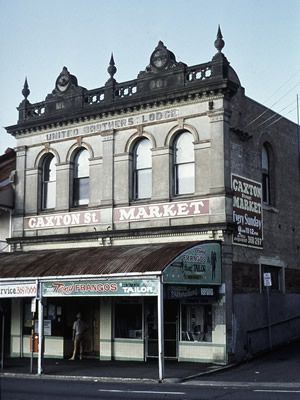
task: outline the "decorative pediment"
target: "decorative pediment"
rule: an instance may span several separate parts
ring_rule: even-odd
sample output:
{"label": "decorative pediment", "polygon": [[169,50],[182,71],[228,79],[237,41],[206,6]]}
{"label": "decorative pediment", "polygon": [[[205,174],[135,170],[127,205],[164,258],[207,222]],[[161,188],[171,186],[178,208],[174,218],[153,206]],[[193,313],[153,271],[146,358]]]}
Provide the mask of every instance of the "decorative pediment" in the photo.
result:
{"label": "decorative pediment", "polygon": [[147,74],[152,73],[157,74],[169,70],[180,67],[181,68],[185,66],[185,64],[181,62],[177,62],[174,53],[167,49],[167,48],[162,41],[159,41],[158,45],[153,52],[150,58],[150,64],[146,67],[145,71],[141,71],[138,76],[139,78]]}
{"label": "decorative pediment", "polygon": [[64,66],[62,71],[58,77],[55,84],[55,88],[52,93],[53,95],[58,94],[63,94],[73,89],[78,87],[78,85],[77,78],[73,75],[71,75],[66,67],[65,68]]}

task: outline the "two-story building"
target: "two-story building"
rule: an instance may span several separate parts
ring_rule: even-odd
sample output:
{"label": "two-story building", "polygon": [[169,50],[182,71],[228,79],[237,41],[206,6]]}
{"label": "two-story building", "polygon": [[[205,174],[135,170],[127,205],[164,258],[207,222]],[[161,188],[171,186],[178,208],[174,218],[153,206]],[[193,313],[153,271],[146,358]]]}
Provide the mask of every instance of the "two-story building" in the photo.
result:
{"label": "two-story building", "polygon": [[[120,83],[115,80],[116,67],[112,56],[108,68],[109,79],[103,87],[89,90],[79,85],[76,77],[64,67],[56,81],[54,90],[41,103],[31,104],[28,99],[30,91],[26,80],[17,124],[6,128],[17,140],[17,163],[15,185],[15,205],[10,243],[14,252],[0,255],[1,297],[11,297],[11,356],[28,356],[30,352],[30,333],[36,298],[39,305],[35,318],[37,331],[44,336],[44,357],[62,357],[70,355],[72,323],[79,310],[89,326],[84,351],[103,360],[146,360],[158,356],[161,369],[164,357],[185,361],[227,363],[299,335],[300,319],[300,229],[299,140],[297,125],[247,97],[236,73],[222,52],[224,42],[219,28],[215,45],[217,52],[207,63],[191,66],[176,61],[175,55],[160,41],[154,50],[148,66],[131,81]],[[271,117],[274,123],[258,124]]]}

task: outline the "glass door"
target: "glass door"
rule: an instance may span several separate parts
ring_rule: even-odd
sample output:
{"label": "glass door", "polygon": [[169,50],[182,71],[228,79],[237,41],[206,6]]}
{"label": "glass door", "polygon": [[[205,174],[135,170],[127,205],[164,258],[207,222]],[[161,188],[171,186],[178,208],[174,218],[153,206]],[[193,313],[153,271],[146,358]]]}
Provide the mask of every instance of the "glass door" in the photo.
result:
{"label": "glass door", "polygon": [[[178,356],[178,302],[173,300],[166,300],[164,303],[164,349],[166,358],[177,358]],[[145,320],[146,342],[146,358],[158,358],[158,329],[157,306],[157,301],[145,302]]]}

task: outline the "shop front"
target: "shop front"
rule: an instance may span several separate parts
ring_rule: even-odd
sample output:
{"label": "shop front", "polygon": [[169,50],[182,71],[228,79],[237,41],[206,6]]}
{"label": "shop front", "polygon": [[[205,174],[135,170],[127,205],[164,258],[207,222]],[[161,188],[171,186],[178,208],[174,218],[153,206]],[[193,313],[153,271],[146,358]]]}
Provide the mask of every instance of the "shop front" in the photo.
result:
{"label": "shop front", "polygon": [[[161,377],[163,373],[163,362],[165,358],[183,361],[226,363],[226,340],[224,306],[225,300],[221,276],[221,266],[222,248],[219,242],[196,243],[180,243],[109,247],[90,249],[64,250],[57,252],[43,252],[43,256],[36,252],[30,254],[31,275],[35,265],[40,274],[34,281],[35,292],[31,294],[31,298],[23,298],[15,290],[12,294],[11,317],[11,357],[30,357],[30,330],[33,324],[40,344],[36,350],[41,372],[42,357],[69,357],[72,352],[72,327],[76,314],[80,311],[88,327],[84,342],[84,356],[97,358],[101,360],[125,360],[146,361],[153,358],[158,358]],[[26,254],[13,254],[0,258],[4,266],[3,273],[11,273],[10,264],[15,261],[26,263]],[[84,273],[85,264],[90,265],[91,274],[78,274],[79,270]],[[37,312],[32,313],[34,301],[38,304]],[[8,286],[11,278],[5,277]],[[22,277],[24,283],[30,277]],[[27,270],[24,265],[23,274]],[[74,272],[70,275],[70,267]]]}

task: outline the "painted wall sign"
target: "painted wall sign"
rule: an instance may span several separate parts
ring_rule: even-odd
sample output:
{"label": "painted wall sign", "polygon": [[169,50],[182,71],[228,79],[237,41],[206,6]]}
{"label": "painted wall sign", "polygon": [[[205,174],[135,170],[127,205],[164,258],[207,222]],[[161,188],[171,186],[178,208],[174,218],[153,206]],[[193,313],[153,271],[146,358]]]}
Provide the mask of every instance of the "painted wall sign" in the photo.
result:
{"label": "painted wall sign", "polygon": [[21,283],[17,284],[6,284],[0,285],[0,298],[4,298],[23,297],[35,297],[37,294],[37,287],[35,283],[30,284],[30,283]]}
{"label": "painted wall sign", "polygon": [[164,283],[188,284],[203,285],[221,285],[221,248],[220,243],[212,242],[194,246],[191,248],[186,250],[171,262],[165,269],[163,273],[163,279]]}
{"label": "painted wall sign", "polygon": [[27,217],[24,218],[24,230],[40,229],[59,228],[74,226],[100,224],[100,210],[91,210],[89,211],[73,212],[69,213],[51,214],[35,216]]}
{"label": "painted wall sign", "polygon": [[116,208],[114,210],[114,222],[123,222],[143,220],[170,218],[193,216],[201,215],[210,213],[210,206],[208,198],[203,200],[199,200],[182,202],[166,203],[151,205]]}
{"label": "painted wall sign", "polygon": [[237,229],[233,235],[233,244],[262,249],[263,247],[263,230],[262,207],[262,187],[261,183],[253,181],[249,179],[232,174],[233,206],[233,222],[237,224]]}
{"label": "painted wall sign", "polygon": [[82,126],[75,128],[62,130],[51,132],[47,134],[45,139],[47,142],[50,141],[74,137],[83,135],[88,134],[96,133],[100,133],[108,130],[124,128],[147,123],[166,120],[177,117],[179,114],[179,109],[169,109],[167,110],[159,111],[155,112],[142,114],[124,118],[110,120],[88,125]]}
{"label": "painted wall sign", "polygon": [[43,283],[43,296],[48,297],[60,297],[83,296],[153,296],[158,294],[158,280],[133,280],[129,281],[125,280],[123,281],[67,281],[69,282],[60,281],[48,283]]}

